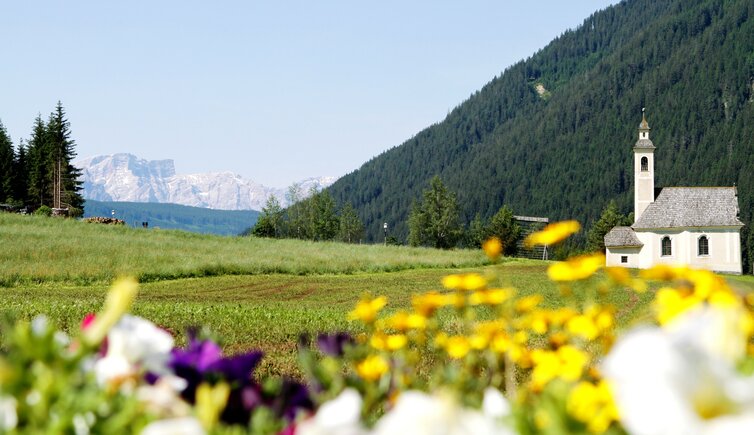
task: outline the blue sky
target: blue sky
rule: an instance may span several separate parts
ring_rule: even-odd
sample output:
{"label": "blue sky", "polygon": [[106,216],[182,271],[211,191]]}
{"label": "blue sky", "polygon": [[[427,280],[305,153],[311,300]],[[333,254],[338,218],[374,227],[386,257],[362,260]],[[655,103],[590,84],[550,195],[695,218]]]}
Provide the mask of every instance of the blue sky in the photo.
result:
{"label": "blue sky", "polygon": [[543,1],[317,1],[132,1],[124,2],[80,1],[70,2],[25,0],[0,4],[3,67],[0,71],[0,118],[15,142],[29,136],[34,118],[40,112],[45,119],[60,99],[67,110],[79,157],[128,151],[148,160],[174,158],[178,173],[231,171],[269,186],[283,187],[306,177],[327,175],[340,176],[352,171],[371,158],[399,144],[431,124],[441,121],[449,111],[510,65],[529,56],[568,29],[576,27],[592,13],[617,2],[613,0]]}

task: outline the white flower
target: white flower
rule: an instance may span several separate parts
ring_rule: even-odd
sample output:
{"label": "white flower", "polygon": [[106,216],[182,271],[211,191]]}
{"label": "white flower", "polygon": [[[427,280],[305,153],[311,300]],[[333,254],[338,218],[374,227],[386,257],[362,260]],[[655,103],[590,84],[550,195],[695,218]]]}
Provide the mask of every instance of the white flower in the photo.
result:
{"label": "white flower", "polygon": [[737,373],[733,364],[736,357],[741,355],[740,345],[746,338],[730,310],[717,307],[700,307],[680,316],[663,329],[645,327],[629,332],[620,339],[606,358],[603,367],[604,376],[613,386],[622,424],[631,434],[669,434],[754,433],[754,378],[744,377]]}
{"label": "white flower", "polygon": [[313,417],[300,423],[296,428],[296,434],[309,435],[351,435],[366,434],[365,430],[360,423],[360,418],[362,403],[362,398],[356,390],[350,389],[344,389],[339,396],[332,400],[323,404]]}
{"label": "white flower", "polygon": [[141,435],[203,435],[206,433],[198,420],[193,417],[184,417],[180,418],[176,418],[159,420],[151,423],[142,430]]}
{"label": "white flower", "polygon": [[513,432],[499,421],[499,417],[505,415],[507,402],[502,397],[498,397],[491,392],[485,391],[485,412],[463,408],[451,395],[439,393],[431,395],[417,391],[405,391],[399,396],[394,407],[376,423],[374,433],[380,435],[409,434],[445,434],[449,435],[474,434],[512,434]]}
{"label": "white flower", "polygon": [[168,373],[166,366],[173,343],[172,336],[149,321],[135,316],[125,315],[108,331],[108,349],[105,357],[97,361],[94,368],[99,383],[106,383],[112,380],[133,375],[142,369],[157,374],[164,374]]}
{"label": "white flower", "polygon": [[14,397],[8,396],[0,396],[0,432],[10,431],[16,428],[18,422],[17,409],[17,403]]}

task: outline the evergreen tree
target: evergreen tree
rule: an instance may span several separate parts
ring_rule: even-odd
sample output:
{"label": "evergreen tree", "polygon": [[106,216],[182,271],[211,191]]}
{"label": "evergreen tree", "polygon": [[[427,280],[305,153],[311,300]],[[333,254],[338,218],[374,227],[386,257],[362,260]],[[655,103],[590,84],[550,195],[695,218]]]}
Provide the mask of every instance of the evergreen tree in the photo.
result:
{"label": "evergreen tree", "polygon": [[339,220],[336,211],[335,201],[328,191],[321,191],[314,194],[306,201],[310,203],[309,209],[310,223],[310,237],[316,240],[331,240],[335,238],[338,233],[339,227]]}
{"label": "evergreen tree", "polygon": [[288,237],[302,239],[306,237],[306,226],[305,217],[303,213],[303,208],[300,203],[303,198],[303,192],[300,184],[294,182],[288,189],[286,196],[289,205],[287,211],[286,211],[288,227],[287,232]]}
{"label": "evergreen tree", "polygon": [[462,233],[462,229],[459,220],[459,212],[455,194],[449,191],[438,176],[434,176],[430,182],[430,187],[424,191],[422,201],[413,205],[409,218],[409,242],[412,246],[427,245],[437,248],[446,249],[454,247]]}
{"label": "evergreen tree", "polygon": [[491,219],[486,232],[487,237],[497,237],[502,242],[504,255],[512,256],[516,254],[517,248],[517,243],[521,234],[521,226],[516,221],[512,209],[504,204]]}
{"label": "evergreen tree", "polygon": [[587,238],[587,250],[591,252],[596,252],[598,251],[605,252],[604,237],[613,227],[631,225],[631,221],[628,216],[623,215],[619,213],[617,205],[615,201],[611,201],[603,211],[600,218],[593,224],[588,233]]}
{"label": "evergreen tree", "polygon": [[35,120],[31,136],[28,142],[28,169],[29,173],[28,192],[28,197],[29,204],[35,207],[45,205],[49,206],[52,202],[52,197],[50,196],[51,188],[49,181],[48,169],[51,164],[48,149],[48,142],[46,139],[46,127],[40,115]]}
{"label": "evergreen tree", "polygon": [[13,191],[12,187],[14,174],[13,173],[14,154],[13,145],[2,122],[0,122],[0,202],[7,202],[13,200]]}
{"label": "evergreen tree", "polygon": [[13,198],[20,204],[28,204],[29,173],[27,153],[23,140],[21,140],[14,158],[13,178],[12,183]]}
{"label": "evergreen tree", "polygon": [[341,211],[339,220],[340,224],[339,235],[339,240],[348,243],[356,243],[361,240],[362,240],[364,232],[364,226],[351,204],[347,202],[343,207]]}
{"label": "evergreen tree", "polygon": [[466,247],[474,249],[480,249],[483,243],[488,239],[487,228],[479,213],[476,213],[474,219],[469,223],[469,227],[466,233],[465,243]]}
{"label": "evergreen tree", "polygon": [[265,205],[262,210],[262,213],[259,217],[252,231],[255,236],[262,237],[275,238],[281,236],[283,219],[283,210],[278,200],[274,195],[270,195],[267,200]]}
{"label": "evergreen tree", "polygon": [[83,183],[80,179],[82,171],[71,164],[76,155],[75,148],[75,141],[71,138],[70,123],[65,116],[65,112],[62,105],[59,101],[54,112],[51,113],[47,126],[47,133],[48,149],[51,154],[49,171],[53,175],[50,180],[53,188],[52,196],[61,195],[58,199],[58,204],[52,204],[53,207],[72,207],[76,209],[83,209],[84,200],[80,193]]}

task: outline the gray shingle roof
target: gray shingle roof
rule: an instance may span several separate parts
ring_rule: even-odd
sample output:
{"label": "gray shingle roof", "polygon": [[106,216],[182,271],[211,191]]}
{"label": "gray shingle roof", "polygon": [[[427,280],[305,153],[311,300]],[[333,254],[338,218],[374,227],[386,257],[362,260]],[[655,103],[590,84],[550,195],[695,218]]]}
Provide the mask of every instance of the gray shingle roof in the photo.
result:
{"label": "gray shingle roof", "polygon": [[649,204],[638,220],[632,227],[638,229],[692,227],[742,226],[744,225],[738,218],[738,201],[735,187],[669,187],[663,188],[653,203]]}
{"label": "gray shingle roof", "polygon": [[607,233],[604,238],[605,247],[640,247],[644,245],[640,241],[631,227],[623,226],[616,226]]}
{"label": "gray shingle roof", "polygon": [[655,149],[655,147],[650,139],[640,139],[635,143],[634,148],[653,149]]}

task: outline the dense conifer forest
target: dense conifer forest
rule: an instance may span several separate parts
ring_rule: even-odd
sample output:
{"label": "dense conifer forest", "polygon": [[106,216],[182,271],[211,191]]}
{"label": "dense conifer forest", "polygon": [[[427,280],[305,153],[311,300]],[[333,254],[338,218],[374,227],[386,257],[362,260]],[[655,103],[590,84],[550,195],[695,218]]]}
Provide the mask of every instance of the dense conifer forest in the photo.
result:
{"label": "dense conifer forest", "polygon": [[402,144],[385,152],[339,180],[329,189],[338,203],[352,203],[365,225],[368,239],[379,240],[383,222],[389,222],[394,235],[404,240],[408,234],[408,219],[412,202],[419,198],[433,176],[439,175],[451,191],[456,192],[463,222],[469,223],[478,212],[487,219],[506,203],[519,215],[544,216],[554,220],[574,218],[589,227],[611,200],[615,200],[621,213],[628,214],[633,209],[632,150],[644,106],[656,148],[656,186],[738,185],[742,221],[751,224],[754,194],[754,3],[747,0],[628,0],[591,15],[575,30],[566,32],[531,57],[510,67],[454,109],[444,120],[421,131]]}
{"label": "dense conifer forest", "polygon": [[4,125],[0,121],[0,201],[5,207],[22,208],[29,210],[45,209],[49,213],[53,208],[64,209],[72,216],[80,216],[83,212],[84,200],[80,193],[82,189],[81,170],[72,165],[72,161],[76,157],[75,142],[71,137],[70,123],[67,118],[62,105],[59,101],[46,123],[39,114],[34,121],[30,136],[25,143],[22,139],[15,147]]}

